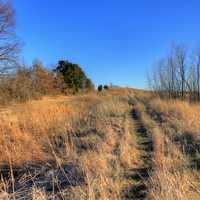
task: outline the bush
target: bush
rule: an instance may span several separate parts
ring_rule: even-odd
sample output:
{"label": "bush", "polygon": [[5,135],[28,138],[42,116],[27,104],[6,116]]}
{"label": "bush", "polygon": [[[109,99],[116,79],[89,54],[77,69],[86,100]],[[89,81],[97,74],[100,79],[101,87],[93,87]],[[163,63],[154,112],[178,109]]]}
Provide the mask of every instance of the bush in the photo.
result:
{"label": "bush", "polygon": [[43,95],[52,94],[57,93],[59,89],[58,84],[62,83],[60,82],[62,81],[58,82],[58,80],[52,75],[54,74],[50,72],[46,70],[45,70],[41,62],[37,61],[33,64],[33,73],[32,71],[33,77],[32,77],[34,84],[35,90],[39,93]]}
{"label": "bush", "polygon": [[101,85],[98,86],[98,90],[100,93],[103,89],[103,86]]}
{"label": "bush", "polygon": [[104,89],[107,90],[109,89],[109,86],[108,85],[104,85]]}
{"label": "bush", "polygon": [[46,70],[40,61],[35,61],[32,68],[20,67],[15,73],[4,75],[0,77],[0,104],[5,104],[12,101],[24,102],[33,99],[37,99],[44,95],[52,95],[60,93],[69,94],[74,94],[80,91],[83,92],[94,90],[94,86],[91,80],[87,77],[83,71],[78,65],[70,63],[67,61],[60,61],[55,73]]}
{"label": "bush", "polygon": [[14,74],[7,76],[2,77],[0,81],[0,104],[4,104],[8,103],[12,101],[23,102],[33,99],[39,99],[41,96],[49,94],[54,94],[59,92],[58,88],[57,90],[57,85],[56,80],[51,73],[50,73],[40,66],[38,65],[33,67],[33,69],[21,68],[17,70],[16,74]]}

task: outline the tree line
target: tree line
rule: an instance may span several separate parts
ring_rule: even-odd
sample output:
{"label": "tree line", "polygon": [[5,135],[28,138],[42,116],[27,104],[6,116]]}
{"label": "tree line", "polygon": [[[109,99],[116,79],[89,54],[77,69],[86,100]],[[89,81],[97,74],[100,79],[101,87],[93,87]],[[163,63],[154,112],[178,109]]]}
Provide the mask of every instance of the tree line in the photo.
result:
{"label": "tree line", "polygon": [[29,100],[33,99],[37,99],[44,95],[50,95],[63,94],[67,95],[76,94],[76,93],[94,91],[94,85],[90,79],[86,75],[80,66],[72,63],[66,60],[62,60],[58,62],[57,66],[52,70],[46,70],[41,61],[36,60],[31,67],[23,66],[18,66],[15,72],[3,74],[0,79],[0,103],[3,104],[7,103],[11,101],[20,101],[20,102]]}
{"label": "tree line", "polygon": [[24,101],[29,100],[34,98],[38,98],[43,95],[63,93],[64,94],[74,94],[80,92],[85,92],[89,91],[94,90],[94,85],[90,79],[87,76],[81,67],[77,64],[72,63],[67,60],[60,60],[53,70],[47,70],[44,66],[41,61],[37,60],[33,62],[32,66],[27,66],[20,61],[20,51],[22,47],[22,43],[20,39],[16,36],[15,31],[15,13],[11,1],[0,0],[0,103],[6,103],[12,101]]}
{"label": "tree line", "polygon": [[170,52],[167,56],[163,58],[154,66],[152,71],[148,78],[150,87],[153,92],[163,98],[168,98],[177,99],[175,98],[186,99],[192,101],[200,101],[200,51],[192,49],[187,48],[183,45],[173,45]]}

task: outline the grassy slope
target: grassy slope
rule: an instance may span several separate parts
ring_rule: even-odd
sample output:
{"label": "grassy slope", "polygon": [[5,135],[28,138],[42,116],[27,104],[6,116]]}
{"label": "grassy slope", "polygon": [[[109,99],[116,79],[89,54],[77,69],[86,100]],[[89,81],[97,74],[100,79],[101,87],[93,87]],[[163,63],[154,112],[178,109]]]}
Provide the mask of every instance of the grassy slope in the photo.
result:
{"label": "grassy slope", "polygon": [[[45,178],[49,181],[48,177],[42,172],[42,166],[47,171],[54,168],[55,174],[55,180],[59,174],[63,170],[66,177],[61,177],[61,183],[56,183],[55,190],[51,189],[45,194],[40,194],[48,196],[60,195],[65,199],[117,199],[121,198],[121,192],[127,185],[127,181],[124,175],[125,170],[136,165],[138,161],[137,152],[130,115],[130,107],[128,103],[128,96],[132,94],[127,90],[115,90],[107,92],[97,93],[72,97],[44,98],[43,100],[30,102],[20,105],[13,105],[3,110],[0,119],[0,128],[2,135],[0,139],[0,160],[2,172],[6,180],[10,177],[10,182],[6,183],[3,180],[1,185],[2,189],[11,192],[10,187],[14,190],[17,196],[18,190],[21,186],[18,182],[22,174],[28,182],[28,172],[33,176],[34,169],[37,169],[40,178]],[[62,188],[62,183],[69,179],[71,175],[64,171],[66,166],[69,167],[69,165],[73,167],[72,171],[77,171],[75,179],[80,175],[84,180],[77,180],[75,184],[69,184],[71,187]],[[35,181],[35,185],[28,193],[33,193],[33,196],[40,188]],[[20,174],[17,173],[17,169],[21,170]],[[10,175],[5,173],[11,171]],[[68,182],[73,182],[73,179]],[[25,189],[30,190],[30,188]]]}
{"label": "grassy slope", "polygon": [[[0,164],[3,178],[0,184],[0,191],[9,192],[11,197],[25,196],[29,199],[46,199],[50,198],[65,199],[145,199],[143,198],[168,200],[177,199],[199,199],[199,147],[199,116],[200,106],[178,101],[172,102],[155,99],[149,92],[127,89],[114,89],[97,94],[95,93],[71,97],[45,97],[41,100],[19,105],[12,105],[6,108],[1,108],[0,123],[0,131],[2,136],[0,140]],[[6,195],[8,193],[0,193],[0,197]],[[139,115],[133,115],[133,111]]]}
{"label": "grassy slope", "polygon": [[199,183],[200,179],[199,172],[199,140],[198,136],[199,128],[198,123],[199,125],[198,117],[200,116],[198,111],[199,109],[199,105],[192,105],[188,103],[180,101],[166,101],[155,98],[152,98],[146,94],[141,94],[137,96],[143,107],[143,114],[148,126],[149,123],[149,128],[154,136],[154,145],[160,147],[155,149],[155,171],[150,182],[151,187],[150,191],[151,199],[167,199],[165,200],[179,199],[184,200],[191,199],[195,200],[200,198]]}

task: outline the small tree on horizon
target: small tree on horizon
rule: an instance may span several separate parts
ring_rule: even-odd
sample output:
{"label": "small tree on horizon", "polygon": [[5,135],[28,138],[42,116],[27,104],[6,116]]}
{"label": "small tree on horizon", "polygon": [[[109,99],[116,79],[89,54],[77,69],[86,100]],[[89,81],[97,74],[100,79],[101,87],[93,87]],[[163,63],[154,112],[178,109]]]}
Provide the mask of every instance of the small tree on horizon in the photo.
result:
{"label": "small tree on horizon", "polygon": [[103,89],[103,85],[99,85],[98,87],[98,91],[101,92]]}
{"label": "small tree on horizon", "polygon": [[104,88],[106,90],[110,89],[109,88],[109,86],[108,85],[104,85],[103,89]]}

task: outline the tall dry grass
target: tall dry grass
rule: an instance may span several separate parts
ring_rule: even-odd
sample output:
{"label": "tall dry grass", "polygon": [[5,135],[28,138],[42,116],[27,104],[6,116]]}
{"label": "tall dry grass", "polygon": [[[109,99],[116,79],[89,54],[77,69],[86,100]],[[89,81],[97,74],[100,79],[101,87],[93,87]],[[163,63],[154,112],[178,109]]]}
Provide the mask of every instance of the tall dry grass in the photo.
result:
{"label": "tall dry grass", "polygon": [[185,132],[187,132],[194,133],[198,135],[199,134],[200,126],[200,105],[198,104],[192,104],[188,102],[178,101],[179,100],[175,101],[171,100],[172,101],[166,101],[158,99],[154,100],[155,101],[150,102],[150,107],[155,110],[172,122],[178,126],[178,128]]}
{"label": "tall dry grass", "polygon": [[87,179],[88,183],[88,199],[121,199],[121,192],[123,188],[123,184],[124,178],[123,176],[124,168],[128,169],[130,167],[137,165],[138,159],[136,145],[136,141],[132,132],[131,116],[129,114],[130,109],[128,103],[127,98],[125,101],[124,97],[115,96],[113,97],[106,97],[106,101],[103,101],[93,108],[93,113],[95,117],[96,122],[95,123],[96,129],[101,131],[105,133],[105,138],[102,142],[98,147],[97,151],[89,151],[85,153],[79,158],[82,164],[81,165],[86,174]]}
{"label": "tall dry grass", "polygon": [[[196,200],[200,198],[199,182],[200,178],[197,170],[193,169],[189,167],[189,161],[187,155],[178,148],[168,136],[170,135],[169,131],[171,130],[168,126],[164,126],[160,127],[147,113],[146,107],[141,103],[137,108],[140,112],[142,120],[145,126],[152,136],[154,145],[154,169],[153,173],[148,182],[149,186],[149,198],[155,200],[162,199],[169,200],[173,200],[175,199],[180,200],[184,200],[189,199]],[[156,111],[166,115],[170,114],[171,117],[170,108],[171,103],[168,105],[169,102],[162,103],[160,100],[157,100],[150,103],[150,104]],[[176,109],[180,112],[181,109],[176,105],[172,110],[173,115]],[[182,120],[182,118],[178,118],[175,120]],[[185,108],[181,106],[181,107],[185,112]]]}
{"label": "tall dry grass", "polygon": [[22,165],[31,162],[39,162],[47,160],[47,148],[45,144],[50,133],[52,128],[53,129],[59,128],[57,130],[58,132],[61,127],[63,130],[68,127],[63,126],[63,124],[66,119],[71,113],[70,109],[65,106],[57,104],[56,102],[50,102],[47,100],[43,100],[39,101],[35,101],[9,108],[7,108],[6,112],[4,111],[1,112],[0,121],[0,130],[2,136],[0,140],[0,163],[4,164],[8,163],[8,159],[11,159],[14,165]]}
{"label": "tall dry grass", "polygon": [[189,200],[187,199],[197,200],[200,198],[199,183],[199,174],[196,172],[186,171],[188,170],[171,172],[167,169],[161,169],[163,170],[158,169],[154,175],[151,180],[152,187],[150,193],[150,195],[151,199],[158,200],[162,199],[167,200]]}
{"label": "tall dry grass", "polygon": [[[41,165],[45,166],[49,162],[53,163],[61,169],[67,163],[74,163],[83,174],[85,183],[75,187],[71,187],[70,193],[73,197],[70,199],[120,199],[121,191],[124,186],[124,170],[137,165],[138,160],[137,151],[131,120],[130,111],[128,100],[130,94],[130,90],[122,91],[113,90],[115,91],[105,92],[98,94],[93,94],[70,97],[59,97],[55,98],[46,97],[41,100],[27,102],[29,103],[15,105],[2,109],[0,119],[0,129],[3,136],[0,139],[0,161],[2,165],[12,165],[13,168],[20,167],[30,164]],[[34,199],[48,199],[51,194],[47,193],[39,188],[32,188],[32,195]],[[60,194],[64,199],[66,195],[64,191],[60,191]]]}

